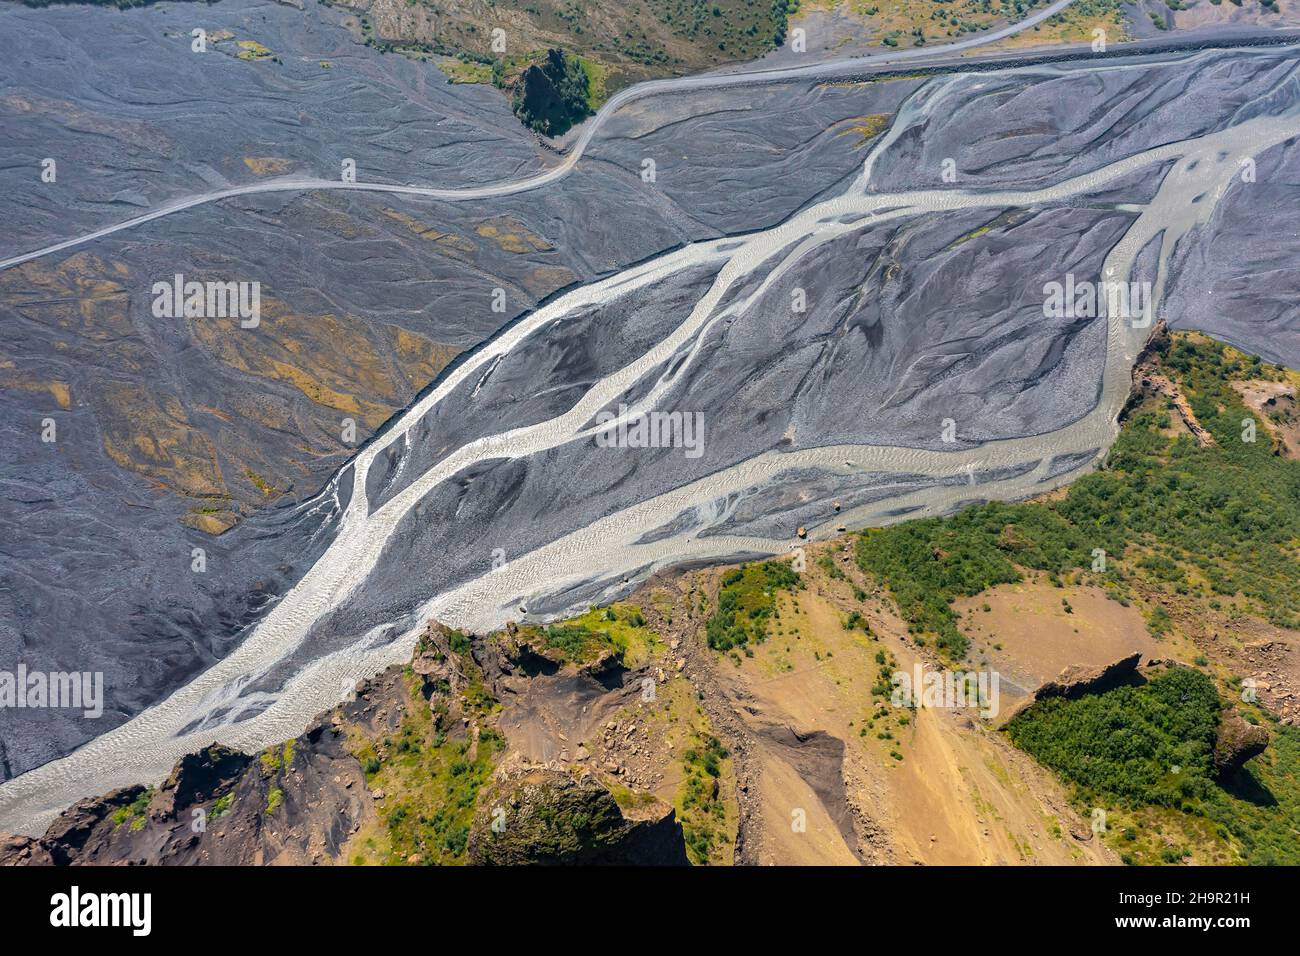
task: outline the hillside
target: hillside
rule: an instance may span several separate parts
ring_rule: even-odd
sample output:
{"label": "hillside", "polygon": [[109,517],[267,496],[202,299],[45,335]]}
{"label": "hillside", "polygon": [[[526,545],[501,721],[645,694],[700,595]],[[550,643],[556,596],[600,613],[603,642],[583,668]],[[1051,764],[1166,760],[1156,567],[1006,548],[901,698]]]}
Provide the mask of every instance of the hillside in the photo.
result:
{"label": "hillside", "polygon": [[787,15],[797,9],[799,0],[598,0],[579,4],[570,0],[540,0],[520,5],[499,5],[477,0],[458,0],[437,4],[399,0],[332,0],[336,7],[356,11],[366,42],[412,54],[458,57],[462,67],[448,69],[454,79],[481,82],[507,77],[512,81],[527,65],[541,61],[548,49],[557,48],[582,57],[597,86],[596,98],[647,78],[697,72],[727,63],[738,63],[760,58],[785,38]]}
{"label": "hillside", "polygon": [[[248,756],[216,747],[185,759],[160,788],[135,787],[72,807],[42,839],[4,838],[0,860],[19,863],[122,862],[417,864],[584,862],[729,864],[1293,862],[1300,811],[1300,732],[1295,725],[1300,634],[1292,627],[1298,462],[1286,450],[1295,376],[1197,335],[1158,336],[1138,370],[1124,428],[1106,467],[1044,501],[974,507],[948,518],[908,523],[805,547],[794,558],[656,576],[626,601],[550,625],[525,624],[477,638],[432,624],[408,665],[385,671],[291,742]],[[898,675],[946,670],[1000,675],[992,694],[957,705],[897,699]],[[1270,394],[1254,443],[1241,441],[1242,421],[1254,417],[1239,395]],[[1106,569],[1094,571],[1092,546],[1108,546]],[[1028,634],[1009,623],[1034,607]]]}

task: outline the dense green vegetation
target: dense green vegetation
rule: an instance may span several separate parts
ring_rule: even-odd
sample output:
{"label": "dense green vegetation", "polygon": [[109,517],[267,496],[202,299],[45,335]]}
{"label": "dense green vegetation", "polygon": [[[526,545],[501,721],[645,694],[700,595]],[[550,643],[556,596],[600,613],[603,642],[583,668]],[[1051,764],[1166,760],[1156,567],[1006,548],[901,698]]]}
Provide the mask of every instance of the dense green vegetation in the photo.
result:
{"label": "dense green vegetation", "polygon": [[568,662],[581,664],[593,661],[606,651],[614,653],[620,662],[628,666],[635,666],[646,659],[658,638],[648,626],[640,607],[632,604],[619,603],[606,608],[592,608],[582,615],[544,628],[523,628],[524,635],[539,637],[544,645],[560,652]]}
{"label": "dense green vegetation", "polygon": [[1215,440],[1204,448],[1187,432],[1174,433],[1169,411],[1143,406],[1124,425],[1104,469],[1078,479],[1062,500],[1042,503],[988,504],[946,518],[922,520],[865,532],[856,548],[861,568],[886,582],[914,633],[933,635],[949,656],[962,658],[968,644],[956,625],[952,602],[996,584],[1019,580],[1022,567],[1045,571],[1054,577],[1093,566],[1095,548],[1106,551],[1107,570],[1092,577],[1120,595],[1133,578],[1174,593],[1245,597],[1254,611],[1279,626],[1300,627],[1300,580],[1295,555],[1300,536],[1300,462],[1277,456],[1261,422],[1254,442],[1244,440],[1245,422],[1254,421],[1229,382],[1279,376],[1282,372],[1206,338],[1181,335],[1163,345],[1165,370],[1179,383],[1195,415]]}
{"label": "dense green vegetation", "polygon": [[692,863],[699,865],[709,863],[714,851],[728,839],[725,832],[726,812],[721,796],[720,782],[728,753],[718,738],[710,734],[704,734],[698,745],[687,750],[683,757],[684,775],[678,797],[678,809],[688,855]]}
{"label": "dense green vegetation", "polygon": [[1050,698],[1015,716],[1006,727],[1012,741],[1078,787],[1079,798],[1090,805],[1104,799],[1117,800],[1130,807],[1152,804],[1194,811],[1215,789],[1212,758],[1220,702],[1213,680],[1199,671],[1179,667],[1145,684],[1072,700]]}
{"label": "dense green vegetation", "polygon": [[613,647],[602,634],[577,626],[559,624],[545,628],[543,633],[546,645],[561,652],[570,662],[581,663],[595,658],[602,650]]}
{"label": "dense green vegetation", "polygon": [[791,590],[802,586],[798,576],[787,562],[765,561],[760,563],[742,565],[725,576],[721,581],[717,608],[706,624],[707,641],[711,648],[724,652],[745,648],[752,643],[760,643],[766,639],[768,621],[773,617],[776,594],[782,590]]}
{"label": "dense green vegetation", "polygon": [[551,48],[541,64],[530,66],[523,71],[515,85],[512,103],[513,111],[526,126],[543,135],[555,136],[560,135],[589,114],[589,75],[579,58]]}
{"label": "dense green vegetation", "polygon": [[[1116,818],[1131,824],[1118,826],[1110,838],[1127,862],[1179,862],[1190,853],[1189,845],[1205,851],[1217,844],[1229,858],[1256,865],[1300,864],[1300,730],[1280,724],[1272,729],[1270,748],[1227,781],[1216,780],[1211,757],[1221,705],[1213,680],[1198,671],[1178,667],[1139,687],[1124,687],[1074,700],[1050,698],[1015,716],[1006,727],[1012,740],[1073,785],[1080,808],[1105,807],[1119,811]],[[1158,830],[1159,839],[1151,841],[1139,829]]]}

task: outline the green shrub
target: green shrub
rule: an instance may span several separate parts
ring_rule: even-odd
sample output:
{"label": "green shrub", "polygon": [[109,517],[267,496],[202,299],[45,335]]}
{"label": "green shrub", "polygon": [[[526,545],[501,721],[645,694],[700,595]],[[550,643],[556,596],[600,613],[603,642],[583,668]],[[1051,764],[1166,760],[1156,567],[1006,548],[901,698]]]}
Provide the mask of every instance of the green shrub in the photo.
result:
{"label": "green shrub", "polygon": [[706,624],[706,636],[710,648],[721,651],[744,648],[751,643],[760,643],[767,638],[767,623],[774,612],[776,593],[801,587],[798,575],[787,562],[765,561],[760,563],[743,565],[722,578],[717,608]]}
{"label": "green shrub", "polygon": [[[1255,359],[1230,359],[1220,342],[1179,335],[1169,348],[1164,365],[1181,386],[1199,422],[1214,436],[1215,443],[1204,448],[1187,435],[1167,436],[1159,414],[1142,410],[1127,420],[1110,452],[1107,467],[1078,478],[1061,501],[1042,503],[993,503],[969,508],[951,517],[915,521],[866,532],[857,543],[857,560],[862,569],[888,584],[902,614],[916,633],[933,634],[950,657],[961,658],[968,647],[951,606],[958,597],[972,596],[989,587],[1019,580],[1021,567],[1043,571],[1054,577],[1091,567],[1094,548],[1104,549],[1109,557],[1108,577],[1113,580],[1127,549],[1138,546],[1146,552],[1131,568],[1145,580],[1188,590],[1187,568],[1195,568],[1218,594],[1248,597],[1259,614],[1280,627],[1300,628],[1300,580],[1293,546],[1300,538],[1300,462],[1275,455],[1262,426],[1255,442],[1242,441],[1242,420],[1251,416],[1229,383],[1268,373]],[[1157,607],[1150,615],[1149,628],[1159,636],[1172,626],[1165,611]]]}
{"label": "green shrub", "polygon": [[1191,799],[1204,799],[1212,792],[1212,755],[1220,704],[1213,681],[1201,672],[1178,667],[1139,687],[1125,687],[1075,700],[1051,697],[1016,715],[1006,727],[1012,741],[1079,788],[1083,800],[1114,798],[1128,806],[1159,805],[1180,808]]}

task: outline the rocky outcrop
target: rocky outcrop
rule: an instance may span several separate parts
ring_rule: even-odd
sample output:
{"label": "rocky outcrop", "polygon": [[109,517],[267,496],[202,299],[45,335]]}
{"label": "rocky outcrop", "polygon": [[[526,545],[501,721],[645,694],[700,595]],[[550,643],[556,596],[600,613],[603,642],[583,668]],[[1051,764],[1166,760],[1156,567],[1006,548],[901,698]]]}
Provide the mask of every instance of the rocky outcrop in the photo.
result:
{"label": "rocky outcrop", "polygon": [[87,847],[92,847],[101,841],[103,832],[143,795],[147,793],[146,787],[138,786],[116,790],[102,797],[83,800],[62,812],[50,826],[44,836],[39,838],[0,834],[0,865],[63,865],[80,861]]}
{"label": "rocky outcrop", "polygon": [[151,819],[162,820],[175,817],[186,808],[218,798],[232,789],[251,760],[247,755],[215,743],[203,751],[185,756],[179,761],[166,781],[150,801],[148,811]]}
{"label": "rocky outcrop", "polygon": [[474,863],[489,865],[687,865],[683,832],[672,807],[646,794],[627,794],[621,804],[612,792],[589,775],[579,779],[560,771],[532,770],[503,781],[479,811],[470,839],[470,856]]}
{"label": "rocky outcrop", "polygon": [[1141,652],[1137,652],[1105,665],[1090,667],[1076,665],[1065,668],[1055,680],[1046,682],[1008,711],[1002,722],[1007,723],[1018,714],[1038,702],[1054,697],[1061,697],[1072,700],[1090,694],[1102,693],[1120,686],[1144,684],[1147,680],[1139,670]]}
{"label": "rocky outcrop", "polygon": [[[341,862],[349,839],[382,816],[384,792],[373,788],[359,755],[390,756],[390,745],[415,723],[431,739],[464,740],[472,748],[481,731],[499,732],[499,716],[484,724],[497,698],[526,691],[568,699],[578,681],[591,683],[593,694],[604,691],[583,668],[570,665],[558,684],[545,675],[529,680],[519,662],[531,652],[513,639],[475,638],[433,623],[418,642],[410,663],[357,683],[355,698],[323,714],[299,737],[251,756],[216,744],[182,758],[158,789],[136,786],[82,801],[61,814],[40,838],[0,834],[0,865],[137,864],[188,864],[249,865]],[[500,786],[479,805],[472,860],[488,863],[686,863],[683,835],[672,808],[646,794],[618,787],[619,797],[588,773],[580,780],[562,772],[527,767],[502,775]],[[491,830],[492,810],[501,807],[509,824],[501,836]]]}
{"label": "rocky outcrop", "polygon": [[339,729],[320,719],[299,738],[254,757],[216,745],[184,757],[156,792],[140,785],[82,801],[62,813],[41,838],[0,836],[0,865],[83,864],[225,865],[296,864],[327,862],[336,857],[347,837],[370,810],[361,767],[348,751]]}
{"label": "rocky outcrop", "polygon": [[[1005,711],[998,724],[1005,726],[1019,714],[1041,701],[1055,697],[1060,697],[1071,700],[1090,694],[1101,693],[1122,686],[1144,684],[1147,679],[1139,668],[1141,652],[1134,653],[1105,665],[1095,666],[1072,665],[1063,669],[1056,679],[1045,682],[1030,694]],[[1148,661],[1147,668],[1164,662]]]}
{"label": "rocky outcrop", "polygon": [[52,865],[56,862],[41,839],[22,835],[0,834],[0,866]]}
{"label": "rocky outcrop", "polygon": [[1247,761],[1263,752],[1269,741],[1269,735],[1265,728],[1249,723],[1236,711],[1227,711],[1222,715],[1217,729],[1213,755],[1215,771],[1220,778],[1229,777],[1242,767]]}
{"label": "rocky outcrop", "polygon": [[1145,683],[1145,679],[1138,671],[1141,653],[1136,652],[1109,664],[1094,667],[1074,666],[1065,668],[1057,678],[1042,685],[1034,692],[1033,699],[1039,701],[1052,697],[1063,697],[1067,699],[1076,699],[1085,695],[1102,693],[1120,686]]}
{"label": "rocky outcrop", "polygon": [[516,84],[512,104],[514,112],[524,124],[540,134],[551,136],[560,135],[589,114],[587,74],[578,59],[555,49],[549,49],[543,64],[530,66],[523,71]]}

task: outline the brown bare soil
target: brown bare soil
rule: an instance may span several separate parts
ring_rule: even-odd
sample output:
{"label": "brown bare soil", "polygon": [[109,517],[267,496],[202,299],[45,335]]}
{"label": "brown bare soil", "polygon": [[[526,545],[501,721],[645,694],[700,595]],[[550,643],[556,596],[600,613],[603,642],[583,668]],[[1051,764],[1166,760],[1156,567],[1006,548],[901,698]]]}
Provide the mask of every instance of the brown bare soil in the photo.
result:
{"label": "brown bare soil", "polygon": [[1233,382],[1232,386],[1240,395],[1245,405],[1258,414],[1265,427],[1271,434],[1279,450],[1289,458],[1300,458],[1300,414],[1297,410],[1296,387],[1292,381],[1253,381],[1249,382]]}
{"label": "brown bare soil", "polygon": [[[782,599],[768,639],[738,666],[714,653],[712,663],[720,690],[753,743],[760,798],[758,811],[742,822],[744,845],[758,847],[756,862],[797,864],[842,862],[946,864],[1116,863],[1114,855],[1098,844],[1053,777],[1012,746],[976,711],[896,708],[872,698],[883,652],[893,669],[910,670],[915,662],[938,666],[906,637],[906,627],[881,594],[856,601],[851,582],[860,583],[846,544],[833,542],[810,549],[805,589]],[[811,558],[829,549],[845,579],[833,579]],[[846,616],[855,609],[867,619],[870,633],[845,627]],[[839,773],[823,755],[835,749],[828,739],[843,746]],[[823,759],[800,757],[815,746]],[[800,813],[807,826],[802,832],[793,825]]]}
{"label": "brown bare soil", "polygon": [[[953,606],[961,618],[961,629],[972,643],[968,657],[1000,672],[1002,692],[1015,699],[1029,693],[1070,666],[1102,666],[1136,651],[1148,658],[1177,656],[1173,642],[1160,642],[1151,636],[1141,613],[1132,606],[1126,607],[1109,597],[1102,588],[1073,586],[1055,587],[1040,579],[1029,579],[1017,584],[1000,585],[972,598],[959,599]],[[1181,655],[1190,656],[1186,647],[1178,646]]]}

